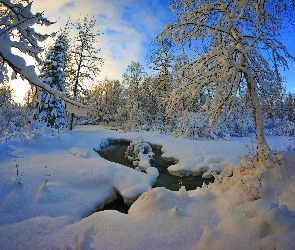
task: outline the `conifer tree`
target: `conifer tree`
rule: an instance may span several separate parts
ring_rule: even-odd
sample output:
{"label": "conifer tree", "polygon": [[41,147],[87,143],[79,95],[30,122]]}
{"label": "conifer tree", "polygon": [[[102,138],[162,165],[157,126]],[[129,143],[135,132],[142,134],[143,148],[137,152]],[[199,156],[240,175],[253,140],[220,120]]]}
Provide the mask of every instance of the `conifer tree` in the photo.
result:
{"label": "conifer tree", "polygon": [[[66,43],[64,36],[60,35],[57,39],[55,43],[49,50],[39,76],[42,81],[52,88],[62,92],[64,91],[65,82],[64,75],[64,62],[66,50],[65,42]],[[51,96],[45,91],[41,90],[38,95],[38,105],[35,111],[34,118],[36,120],[46,122],[48,127],[57,128],[57,129],[65,127],[65,110],[62,104],[62,100],[57,100],[55,97]]]}

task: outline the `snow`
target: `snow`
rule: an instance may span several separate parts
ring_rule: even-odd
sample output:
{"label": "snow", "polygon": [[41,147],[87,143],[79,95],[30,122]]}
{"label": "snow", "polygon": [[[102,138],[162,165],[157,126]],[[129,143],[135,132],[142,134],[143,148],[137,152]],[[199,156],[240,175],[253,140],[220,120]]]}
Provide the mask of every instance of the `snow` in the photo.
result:
{"label": "snow", "polygon": [[[278,162],[268,168],[251,161],[251,157],[244,157],[241,161],[235,156],[248,153],[245,144],[251,145],[251,138],[232,138],[228,141],[222,140],[187,140],[158,133],[141,131],[129,133],[122,133],[100,126],[80,126],[71,131],[60,132],[55,134],[45,132],[36,139],[28,136],[24,139],[14,136],[7,141],[1,137],[0,148],[0,249],[295,249],[295,243],[295,149],[295,138],[279,137],[266,137],[267,141],[271,148],[281,151],[281,155],[273,156]],[[107,139],[122,139],[131,141],[140,136],[152,144],[161,145],[165,157],[175,159],[178,163],[174,165],[173,171],[184,171],[194,173],[202,167],[202,171],[212,168],[217,164],[222,171],[216,182],[188,192],[183,186],[176,193],[161,187],[152,189],[154,178],[148,174],[131,169],[116,163],[109,162],[99,156],[93,149],[98,150],[107,144]],[[97,205],[102,206],[116,197],[119,192],[127,203],[133,203],[127,214],[110,210],[91,214]]]}
{"label": "snow", "polygon": [[85,106],[81,107],[81,104],[77,102],[73,101],[69,102],[64,100],[63,101],[62,103],[65,108],[69,113],[73,113],[79,116],[86,116],[87,112],[87,107]]}
{"label": "snow", "polygon": [[154,158],[154,154],[150,145],[141,137],[137,137],[131,142],[126,151],[126,157],[131,161],[132,161],[134,166],[138,166],[139,168],[140,169],[144,171],[148,174],[152,176],[156,179],[159,175],[159,174],[158,170],[154,167],[152,167],[150,161]]}

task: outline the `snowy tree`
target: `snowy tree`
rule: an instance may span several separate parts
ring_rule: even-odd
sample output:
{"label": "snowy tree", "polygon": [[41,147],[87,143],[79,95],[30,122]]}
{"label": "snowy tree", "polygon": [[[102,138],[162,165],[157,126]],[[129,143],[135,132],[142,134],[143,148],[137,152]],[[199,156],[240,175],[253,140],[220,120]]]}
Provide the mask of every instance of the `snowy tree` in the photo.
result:
{"label": "snowy tree", "polygon": [[38,93],[37,87],[36,87],[33,85],[31,85],[31,86],[25,94],[23,101],[23,105],[26,109],[27,108],[32,111],[32,114],[35,110],[37,105]]}
{"label": "snowy tree", "polygon": [[11,86],[6,83],[2,82],[2,84],[0,81],[0,106],[1,108],[4,104],[5,103],[9,102],[12,103],[13,101],[13,91],[11,87]]}
{"label": "snowy tree", "polygon": [[[167,24],[158,38],[163,40],[168,36],[176,43],[181,45],[183,49],[192,51],[196,56],[191,56],[189,61],[179,71],[188,81],[179,87],[183,90],[174,96],[174,102],[178,102],[189,92],[192,99],[204,88],[208,94],[204,107],[210,115],[210,123],[212,127],[225,106],[231,106],[234,102],[240,87],[244,83],[248,90],[250,96],[256,129],[257,147],[257,159],[262,161],[262,156],[266,154],[266,159],[269,151],[264,135],[261,107],[261,102],[259,98],[259,90],[270,91],[275,91],[280,82],[277,70],[280,65],[287,67],[286,57],[293,58],[279,39],[278,32],[284,25],[287,19],[292,17],[294,8],[294,2],[289,0],[279,1],[269,1],[261,0],[255,1],[245,0],[241,1],[233,0],[205,0],[180,0],[169,6],[177,12],[175,24]],[[271,60],[267,60],[262,52],[268,52]]]}
{"label": "snowy tree", "polygon": [[9,78],[8,75],[8,71],[6,66],[3,62],[1,63],[0,64],[0,83],[7,83]]}
{"label": "snowy tree", "polygon": [[177,123],[174,129],[173,128],[173,133],[175,136],[179,136],[185,138],[192,139],[196,139],[200,137],[209,137],[210,135],[210,130],[209,126],[207,122],[204,122],[205,117],[205,113],[203,112],[196,113],[194,112],[188,112],[178,117]]}
{"label": "snowy tree", "polygon": [[23,107],[22,107],[13,100],[13,94],[14,96],[13,90],[10,85],[6,82],[2,82],[1,84],[0,82],[0,134],[8,133],[10,132],[14,132],[11,130],[19,129],[24,126],[27,121],[26,122],[27,111],[28,110]]}
{"label": "snowy tree", "polygon": [[[100,33],[94,31],[96,20],[93,18],[89,19],[88,17],[84,17],[82,20],[78,19],[73,25],[77,32],[77,34],[74,40],[74,44],[72,48],[71,55],[73,63],[68,65],[72,68],[69,70],[71,78],[67,80],[70,84],[69,88],[70,92],[70,98],[76,101],[83,101],[83,97],[88,95],[87,89],[85,85],[85,82],[94,80],[94,77],[98,75],[100,71],[99,68],[103,63],[103,59],[97,55],[100,50],[95,48],[95,45],[97,41],[97,37],[100,36]],[[74,115],[73,112],[70,116],[70,129],[74,128],[73,127]]]}
{"label": "snowy tree", "polygon": [[111,80],[106,77],[103,82],[99,82],[91,87],[89,91],[90,93],[90,99],[88,107],[88,114],[90,115],[91,119],[94,124],[98,124],[103,121],[105,124],[116,124],[120,120],[118,116],[118,110],[123,104],[122,96],[123,90],[122,84],[117,80]]}
{"label": "snowy tree", "polygon": [[142,100],[142,90],[141,88],[145,78],[145,73],[143,68],[141,64],[137,62],[132,62],[127,68],[126,72],[123,76],[123,80],[122,84],[128,88],[124,91],[125,105],[125,109],[126,111],[128,124],[125,124],[125,126],[129,127],[125,129],[130,129],[139,128],[145,124],[146,118],[146,114],[144,111]]}
{"label": "snowy tree", "polygon": [[[184,55],[180,55],[175,58],[175,62],[172,66],[172,78],[171,89],[169,95],[165,98],[166,108],[166,113],[167,119],[172,127],[172,130],[177,121],[180,121],[186,117],[188,113],[193,112],[197,112],[202,111],[201,106],[205,103],[206,95],[204,90],[201,90],[198,94],[194,94],[189,91],[186,92],[186,94],[183,94],[183,88],[187,85],[190,80],[178,74],[179,69],[183,67],[188,61],[188,57]],[[189,115],[189,117],[197,117],[195,116]],[[174,99],[178,98],[177,103]],[[203,117],[203,113],[199,115]]]}
{"label": "snowy tree", "polygon": [[[44,64],[40,72],[39,78],[46,84],[52,88],[62,92],[64,91],[65,82],[64,75],[64,64],[66,51],[65,40],[64,36],[60,35],[55,42],[55,43],[49,50],[46,56]],[[65,127],[65,110],[63,106],[61,100],[57,100],[54,96],[51,96],[45,91],[40,90],[38,98],[38,105],[34,115],[34,119],[39,121],[46,122],[48,127],[59,129]]]}
{"label": "snowy tree", "polygon": [[174,63],[175,58],[175,54],[171,40],[170,40],[166,38],[162,41],[155,42],[155,48],[151,49],[147,58],[149,62],[151,68],[157,72],[157,77],[156,81],[158,89],[159,97],[163,98],[167,96],[171,82],[171,72],[172,66]]}
{"label": "snowy tree", "polygon": [[12,53],[12,47],[30,56],[40,63],[39,53],[43,51],[42,47],[39,46],[39,42],[42,42],[47,39],[50,35],[45,34],[41,34],[35,31],[34,25],[49,26],[53,23],[43,17],[43,13],[39,13],[33,14],[31,11],[32,2],[28,0],[17,1],[17,2],[10,0],[0,0],[0,66],[0,79],[2,78],[7,64],[13,71],[13,78],[17,73],[23,78],[28,80],[32,84],[44,90],[58,98],[63,99],[67,106],[76,111],[79,109],[84,111],[86,107],[76,102],[72,101],[65,97],[66,93],[52,88],[45,84],[38,78],[33,65],[26,65],[25,59]]}
{"label": "snowy tree", "polygon": [[[163,123],[164,116],[164,107],[165,106],[161,106],[161,104],[161,100],[159,99],[159,95],[157,86],[155,81],[155,77],[147,75],[145,75],[141,87],[141,98],[142,110],[145,115],[145,129],[149,129],[153,125],[157,126],[161,126],[161,123]],[[160,106],[161,107],[163,108],[163,110],[160,110]]]}
{"label": "snowy tree", "polygon": [[166,123],[166,118],[165,114],[166,106],[167,102],[166,101],[169,94],[171,90],[172,80],[172,67],[174,63],[175,58],[176,58],[174,49],[173,44],[170,39],[165,38],[163,41],[159,41],[155,40],[153,43],[153,47],[150,51],[147,57],[150,66],[156,73],[154,80],[154,84],[156,88],[154,88],[155,96],[157,99],[158,108],[157,115],[157,120]]}
{"label": "snowy tree", "polygon": [[295,94],[293,94],[289,92],[289,93],[285,95],[284,100],[284,113],[286,117],[287,115],[288,120],[295,122],[295,112],[294,114],[295,108]]}

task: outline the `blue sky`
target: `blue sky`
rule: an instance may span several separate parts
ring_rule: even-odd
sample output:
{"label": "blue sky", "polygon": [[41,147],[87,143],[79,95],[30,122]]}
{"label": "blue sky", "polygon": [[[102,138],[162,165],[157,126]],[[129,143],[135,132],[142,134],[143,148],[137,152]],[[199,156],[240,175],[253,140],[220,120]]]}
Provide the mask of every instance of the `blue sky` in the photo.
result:
{"label": "blue sky", "polygon": [[[105,60],[105,64],[101,69],[100,80],[107,76],[111,79],[122,79],[122,75],[126,70],[127,66],[133,61],[140,61],[145,68],[146,61],[145,58],[148,53],[149,44],[160,32],[164,27],[166,22],[173,22],[175,13],[168,9],[170,0],[73,0],[53,0],[49,1],[39,0],[34,0],[32,8],[34,12],[44,11],[44,15],[57,23],[49,28],[48,32],[57,30],[67,22],[69,16],[74,21],[80,17],[89,16],[94,16],[97,20],[97,29],[104,34],[99,37],[98,47],[101,48],[101,55]],[[288,91],[295,92],[295,77],[293,72],[295,71],[295,63],[289,60],[290,68],[288,71],[281,71],[282,76],[286,78]],[[285,36],[284,41],[290,51],[295,57],[295,44],[293,43],[294,35],[294,27],[289,37]],[[44,33],[44,26],[42,30]]]}
{"label": "blue sky", "polygon": [[111,0],[53,0],[49,1],[39,0],[34,0],[33,5],[33,11],[44,11],[45,16],[54,21],[57,20],[56,24],[50,27],[50,30],[54,30],[59,29],[59,26],[64,25],[69,17],[74,21],[80,17],[89,16],[94,16],[97,20],[97,30],[104,34],[99,37],[98,46],[101,50],[101,55],[105,60],[105,64],[101,69],[100,78],[103,79],[106,75],[112,79],[117,79],[121,80],[123,74],[132,61],[139,61],[145,65],[145,58],[148,52],[149,44],[164,27],[166,21],[173,21],[173,14],[168,10],[169,0]]}

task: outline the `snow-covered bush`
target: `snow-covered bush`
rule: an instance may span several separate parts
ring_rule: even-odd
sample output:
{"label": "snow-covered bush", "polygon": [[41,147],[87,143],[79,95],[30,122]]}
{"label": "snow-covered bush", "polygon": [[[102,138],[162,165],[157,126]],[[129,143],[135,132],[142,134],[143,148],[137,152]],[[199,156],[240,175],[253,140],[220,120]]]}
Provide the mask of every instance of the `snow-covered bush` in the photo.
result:
{"label": "snow-covered bush", "polygon": [[154,154],[151,147],[142,137],[138,137],[131,142],[127,149],[125,153],[126,158],[133,162],[133,165],[138,167],[142,170],[146,172],[147,174],[151,175],[155,178],[157,178],[159,174],[158,170],[156,168],[152,167],[151,166],[150,162],[153,158]]}
{"label": "snow-covered bush", "polygon": [[264,119],[265,134],[271,136],[295,136],[295,124],[294,122],[289,120],[287,117],[279,118],[273,117],[275,118]]}
{"label": "snow-covered bush", "polygon": [[180,117],[177,121],[177,124],[175,128],[174,135],[179,136],[184,138],[195,139],[199,138],[200,137],[209,137],[210,135],[210,129],[208,121],[204,121],[206,117],[205,118],[205,114],[201,112],[197,113],[192,112],[188,112],[184,117]]}
{"label": "snow-covered bush", "polygon": [[225,112],[218,118],[212,129],[210,128],[206,113],[203,110],[197,113],[193,112],[188,112],[185,116],[177,118],[177,123],[172,132],[176,136],[191,139],[196,139],[200,137],[205,138],[218,138],[239,137],[243,137],[250,136],[255,134],[255,128],[254,121],[251,114],[246,112],[242,115],[235,111],[229,114]]}
{"label": "snow-covered bush", "polygon": [[26,125],[27,121],[26,122],[26,118],[28,115],[29,110],[26,108],[21,106],[14,102],[13,97],[13,91],[10,86],[4,83],[0,83],[0,134],[6,134],[12,132],[10,131],[18,130],[22,127]]}
{"label": "snow-covered bush", "polygon": [[[266,153],[261,161],[257,161],[257,154],[254,148],[254,144],[252,141],[252,148],[248,148],[248,153],[243,155],[239,157],[240,161],[236,167],[224,167],[222,170],[220,175],[213,174],[215,178],[215,184],[218,185],[221,190],[227,190],[238,191],[240,197],[236,197],[236,202],[242,204],[248,201],[260,199],[262,197],[263,187],[263,183],[265,182],[265,178],[271,174],[276,176],[276,171],[278,171],[279,166],[282,165],[282,156],[275,151],[271,152],[270,154]],[[263,152],[267,152],[267,149],[263,151]]]}
{"label": "snow-covered bush", "polygon": [[30,112],[22,107],[19,107],[20,112],[18,113],[18,117],[14,117],[10,122],[5,128],[6,129],[1,128],[0,136],[2,133],[1,139],[5,140],[6,142],[10,140],[25,140],[38,139],[41,137],[45,137],[60,136],[58,135],[64,131],[60,129],[50,128],[48,127],[46,122],[35,121],[32,117],[27,114]]}
{"label": "snow-covered bush", "polygon": [[16,104],[12,103],[5,103],[4,105],[0,105],[0,134],[7,134],[15,131],[19,131],[21,128],[25,127],[27,123],[27,119],[26,118],[28,114],[28,110]]}

